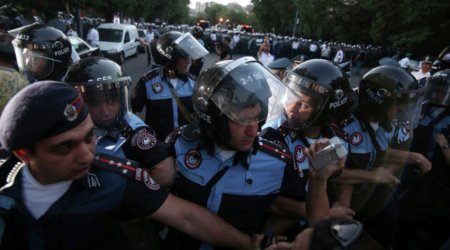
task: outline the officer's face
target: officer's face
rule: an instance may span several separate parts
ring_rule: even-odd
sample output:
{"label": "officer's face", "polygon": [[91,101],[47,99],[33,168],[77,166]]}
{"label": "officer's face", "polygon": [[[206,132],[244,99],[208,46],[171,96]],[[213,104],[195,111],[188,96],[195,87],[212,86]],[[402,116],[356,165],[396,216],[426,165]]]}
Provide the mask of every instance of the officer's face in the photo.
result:
{"label": "officer's face", "polygon": [[176,65],[177,72],[182,75],[187,74],[189,70],[190,64],[190,58],[183,58],[183,57],[179,59]]}
{"label": "officer's face", "polygon": [[119,114],[121,105],[119,99],[106,99],[102,101],[95,103],[89,103],[89,110],[95,125],[99,126],[100,127],[108,127],[112,125],[116,119],[116,118]]}
{"label": "officer's face", "polygon": [[24,55],[25,63],[25,65],[30,72],[38,78],[47,74],[49,69],[47,68],[48,66],[48,59],[46,59],[43,51],[40,51],[28,49],[25,48],[23,51]]}
{"label": "officer's face", "polygon": [[308,96],[303,94],[299,94],[300,98],[301,97],[298,101],[288,104],[286,108],[286,112],[288,120],[289,127],[293,128],[297,127],[297,124],[302,124],[306,122],[311,119],[312,114],[315,110],[312,103],[312,98]]}
{"label": "officer's face", "polygon": [[241,110],[235,113],[236,117],[240,117],[240,121],[247,120],[245,124],[238,123],[228,118],[228,124],[230,136],[229,146],[235,150],[244,152],[250,150],[259,131],[259,118],[261,111],[261,107],[258,103],[255,106],[249,107]]}
{"label": "officer's face", "polygon": [[63,181],[80,179],[88,173],[95,154],[95,136],[93,132],[94,125],[89,115],[83,122],[74,128],[68,131],[49,138],[44,139],[36,143],[34,152],[32,153],[26,150],[24,155],[15,153],[25,162],[28,164],[30,171],[34,178],[42,184],[49,184]]}

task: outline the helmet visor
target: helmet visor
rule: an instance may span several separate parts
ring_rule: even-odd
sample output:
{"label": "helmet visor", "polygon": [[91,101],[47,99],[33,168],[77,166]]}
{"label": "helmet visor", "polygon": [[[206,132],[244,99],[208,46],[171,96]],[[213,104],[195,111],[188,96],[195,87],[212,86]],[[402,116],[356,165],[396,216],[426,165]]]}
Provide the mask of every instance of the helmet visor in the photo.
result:
{"label": "helmet visor", "polygon": [[291,71],[285,79],[284,82],[291,91],[283,97],[282,102],[285,110],[284,110],[287,120],[284,126],[291,128],[298,129],[307,127],[313,124],[317,120],[329,98],[330,94],[328,89],[320,85],[302,77],[292,71]]}
{"label": "helmet visor", "polygon": [[118,82],[93,85],[72,84],[82,92],[84,100],[88,105],[90,113],[95,125],[98,127],[106,129],[110,129],[114,128],[121,129],[122,122],[129,111],[128,98],[128,86],[130,82],[130,77],[122,77]]}
{"label": "helmet visor", "polygon": [[449,106],[450,104],[450,82],[444,80],[444,79],[439,78],[435,78],[431,77],[433,78],[428,78],[428,81],[426,85],[425,99],[436,105],[445,106]]}
{"label": "helmet visor", "polygon": [[190,33],[185,33],[174,41],[175,46],[184,54],[188,55],[191,58],[195,60],[200,58],[203,57],[209,53]]}
{"label": "helmet visor", "polygon": [[49,48],[35,48],[32,44],[28,44],[22,48],[15,46],[15,51],[17,63],[20,70],[25,74],[26,74],[30,81],[39,80],[44,79],[51,74],[54,68],[54,64],[55,60],[53,57],[52,50]]}
{"label": "helmet visor", "polygon": [[417,127],[422,103],[424,97],[425,89],[420,89],[418,90],[410,91],[406,93],[402,93],[397,99],[396,108],[397,106],[396,116],[393,121],[396,126],[403,127],[410,129],[413,129]]}
{"label": "helmet visor", "polygon": [[279,98],[283,95],[279,94],[284,92],[286,88],[279,80],[260,64],[254,61],[238,67],[227,74],[223,79],[211,97],[211,100],[228,118],[237,123],[245,125],[257,123],[266,120],[269,113],[275,110],[281,110]]}

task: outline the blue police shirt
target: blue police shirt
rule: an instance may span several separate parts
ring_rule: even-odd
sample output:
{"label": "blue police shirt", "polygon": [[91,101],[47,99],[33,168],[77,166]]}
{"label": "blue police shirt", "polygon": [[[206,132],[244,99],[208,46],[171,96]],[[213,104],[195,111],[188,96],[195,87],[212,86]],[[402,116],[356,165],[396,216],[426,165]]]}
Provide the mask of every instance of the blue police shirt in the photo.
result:
{"label": "blue police shirt", "polygon": [[380,126],[374,132],[376,141],[380,147],[381,152],[377,152],[376,148],[367,128],[363,128],[362,122],[358,120],[355,116],[352,116],[349,123],[345,124],[337,133],[341,138],[348,142],[348,155],[346,163],[346,167],[371,170],[375,167],[381,167],[384,163],[384,153],[389,148],[391,140],[394,139],[401,143],[409,139],[409,132],[404,129],[396,129],[394,125],[391,125],[393,129],[389,132],[385,130]]}
{"label": "blue police shirt", "polygon": [[175,128],[180,127],[188,123],[180,110],[176,101],[170,89],[172,87],[180,101],[191,114],[193,112],[192,101],[192,94],[196,81],[188,77],[185,81],[178,78],[174,79],[179,83],[174,87],[172,86],[168,77],[162,77],[160,73],[161,69],[158,68],[148,73],[137,83],[132,100],[133,112],[141,111],[145,104],[146,110],[146,114],[145,123],[152,127],[155,131],[158,139],[164,140],[166,136],[170,134]]}
{"label": "blue police shirt", "polygon": [[96,128],[95,132],[97,139],[96,144],[96,154],[100,153],[116,157],[122,159],[130,159],[138,162],[142,164],[142,167],[150,168],[170,156],[170,155],[166,147],[161,141],[157,140],[152,129],[143,122],[140,118],[133,114],[129,113],[126,120],[128,125],[126,132],[118,134],[115,139],[108,135],[104,129]]}
{"label": "blue police shirt", "polygon": [[[180,177],[176,179],[174,190],[182,197],[202,205],[206,207],[239,229],[248,233],[257,230],[263,214],[282,187],[283,183],[289,179],[290,171],[281,153],[279,158],[264,152],[262,146],[251,153],[238,152],[228,159],[223,160],[218,147],[212,156],[204,149],[199,147],[199,139],[189,140],[179,135],[173,145],[175,154],[176,163],[180,173]],[[210,181],[215,178],[216,174],[227,167],[226,172],[212,186]]]}

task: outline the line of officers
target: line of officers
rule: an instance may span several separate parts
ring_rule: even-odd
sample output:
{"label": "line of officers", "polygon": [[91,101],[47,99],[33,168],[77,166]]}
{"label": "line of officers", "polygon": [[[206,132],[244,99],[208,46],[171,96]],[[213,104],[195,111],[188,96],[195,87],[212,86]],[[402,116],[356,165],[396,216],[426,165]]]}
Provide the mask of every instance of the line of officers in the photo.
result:
{"label": "line of officers", "polygon": [[[289,71],[282,81],[251,57],[217,62],[203,71],[197,80],[188,74],[190,61],[203,57],[208,53],[190,33],[168,32],[150,45],[155,62],[161,66],[145,74],[136,85],[129,105],[128,91],[131,81],[117,64],[106,58],[84,58],[72,64],[70,43],[61,31],[35,23],[20,30],[13,42],[19,68],[31,84],[18,92],[7,104],[0,117],[0,144],[10,155],[0,169],[3,233],[0,249],[161,249],[309,249],[343,249],[352,244],[361,246],[388,245],[400,249],[426,244],[426,249],[437,249],[446,242],[449,232],[450,213],[449,188],[449,103],[450,70],[434,73],[423,89],[409,72],[390,66],[378,66],[364,75],[357,91],[353,90],[346,75],[331,62],[320,59],[307,60]],[[330,162],[321,154],[335,136],[348,153]],[[371,237],[358,237],[362,230],[348,229],[354,219],[360,220]],[[342,224],[334,230],[319,230],[318,226],[330,221]],[[130,111],[141,112],[146,107],[145,122]],[[380,224],[380,214],[392,224]],[[312,160],[325,162],[319,167],[311,164]],[[270,234],[281,236],[265,242]],[[370,234],[371,230],[392,235]]]}

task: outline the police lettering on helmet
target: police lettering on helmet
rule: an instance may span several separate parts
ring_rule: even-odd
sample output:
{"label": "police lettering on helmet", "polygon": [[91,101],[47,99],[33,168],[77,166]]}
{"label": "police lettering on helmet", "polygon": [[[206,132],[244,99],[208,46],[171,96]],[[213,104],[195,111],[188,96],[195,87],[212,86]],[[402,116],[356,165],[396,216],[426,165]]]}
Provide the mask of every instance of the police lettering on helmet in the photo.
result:
{"label": "police lettering on helmet", "polygon": [[40,80],[61,80],[70,65],[71,65],[72,61],[71,57],[72,49],[71,43],[64,33],[52,27],[46,26],[42,24],[35,23],[23,27],[14,31],[17,33],[13,43],[18,66],[21,71],[26,75],[31,83]]}

